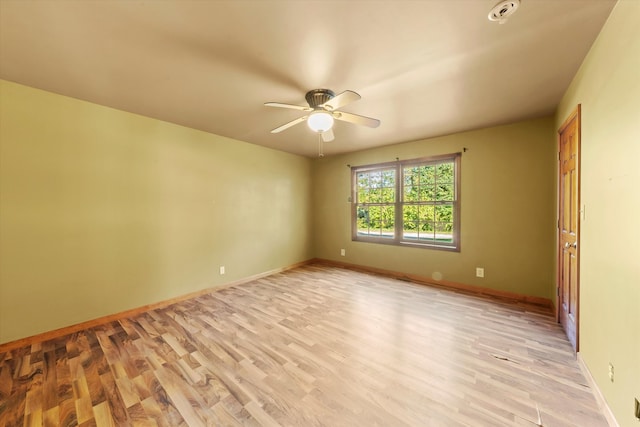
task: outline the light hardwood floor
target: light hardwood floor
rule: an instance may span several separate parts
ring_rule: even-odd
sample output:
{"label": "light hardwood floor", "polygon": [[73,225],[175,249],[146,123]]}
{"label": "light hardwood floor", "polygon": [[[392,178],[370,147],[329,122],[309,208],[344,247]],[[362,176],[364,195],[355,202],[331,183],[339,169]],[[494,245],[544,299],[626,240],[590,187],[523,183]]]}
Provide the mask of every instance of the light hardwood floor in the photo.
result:
{"label": "light hardwood floor", "polygon": [[548,309],[488,297],[471,295],[333,267],[310,265],[214,292],[161,309],[0,354],[0,426],[62,425],[261,426],[606,426],[566,339]]}

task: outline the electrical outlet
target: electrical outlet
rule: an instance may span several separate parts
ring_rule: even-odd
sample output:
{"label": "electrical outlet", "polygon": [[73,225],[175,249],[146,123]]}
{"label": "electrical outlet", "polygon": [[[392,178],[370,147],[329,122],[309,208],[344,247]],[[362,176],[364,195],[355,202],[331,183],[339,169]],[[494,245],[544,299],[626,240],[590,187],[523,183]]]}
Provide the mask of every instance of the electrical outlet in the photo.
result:
{"label": "electrical outlet", "polygon": [[608,369],[608,375],[611,382],[614,382],[614,367],[611,362],[610,364],[609,362]]}
{"label": "electrical outlet", "polygon": [[478,267],[477,269],[476,267],[476,277],[483,278],[484,278],[484,268],[482,268]]}
{"label": "electrical outlet", "polygon": [[225,273],[225,268],[224,266],[220,266],[219,269],[219,273],[220,275],[224,275]]}
{"label": "electrical outlet", "polygon": [[346,256],[346,251],[345,249],[341,249],[340,251],[340,255],[342,256]]}
{"label": "electrical outlet", "polygon": [[640,421],[640,403],[638,399],[636,397],[635,401],[635,405],[634,414],[636,418]]}

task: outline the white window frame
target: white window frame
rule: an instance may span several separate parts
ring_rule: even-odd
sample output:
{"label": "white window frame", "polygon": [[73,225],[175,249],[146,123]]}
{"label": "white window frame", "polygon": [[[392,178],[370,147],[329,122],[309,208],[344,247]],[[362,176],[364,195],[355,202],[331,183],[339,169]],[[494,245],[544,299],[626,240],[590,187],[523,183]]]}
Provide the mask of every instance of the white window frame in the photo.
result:
{"label": "white window frame", "polygon": [[[376,164],[351,167],[352,201],[351,217],[352,227],[352,241],[376,243],[459,252],[461,247],[460,236],[460,208],[461,204],[460,191],[460,175],[461,153],[453,153],[444,155]],[[408,167],[434,166],[446,163],[453,163],[453,200],[432,200],[408,201],[404,200],[404,189],[403,184],[405,180],[404,172]],[[434,231],[433,239],[422,237],[417,232],[415,237],[409,238],[405,236],[403,212],[405,206],[416,206],[442,206],[451,206],[453,219],[445,223],[437,222],[435,216],[429,223],[433,224],[434,230],[439,227],[447,225],[452,226],[451,237],[450,241],[437,238],[437,231]],[[385,188],[388,194],[393,189],[393,201],[370,203],[364,203],[358,199],[358,174],[367,173],[375,173],[393,170],[395,183],[391,186],[375,188]],[[393,219],[393,231],[385,230],[381,225],[379,234],[366,234],[358,232],[358,214],[369,213],[369,208],[376,206],[383,210],[386,206],[387,216],[392,215]],[[438,184],[436,175],[433,187],[436,192]]]}

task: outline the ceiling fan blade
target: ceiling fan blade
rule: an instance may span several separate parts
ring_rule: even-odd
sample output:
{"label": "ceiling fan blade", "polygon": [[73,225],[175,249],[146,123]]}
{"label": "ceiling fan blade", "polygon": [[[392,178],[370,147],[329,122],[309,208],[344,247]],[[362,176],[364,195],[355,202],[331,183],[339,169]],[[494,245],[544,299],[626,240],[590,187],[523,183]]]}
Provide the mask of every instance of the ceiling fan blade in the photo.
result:
{"label": "ceiling fan blade", "polygon": [[311,111],[314,110],[310,107],[306,106],[302,106],[290,104],[274,102],[268,102],[263,105],[270,107],[286,108],[298,110],[303,111]]}
{"label": "ceiling fan blade", "polygon": [[334,134],[332,129],[329,129],[321,134],[323,142],[330,142],[334,140],[335,138]]}
{"label": "ceiling fan blade", "polygon": [[355,92],[347,90],[330,99],[330,100],[321,105],[327,110],[332,111],[336,110],[346,105],[361,99],[361,96]]}
{"label": "ceiling fan blade", "polygon": [[351,113],[343,112],[334,112],[333,117],[337,120],[346,121],[355,124],[362,125],[373,128],[377,128],[380,124],[380,120],[359,115]]}
{"label": "ceiling fan blade", "polygon": [[272,130],[271,133],[278,133],[287,129],[306,120],[308,116],[303,116],[301,117],[284,124],[279,127]]}

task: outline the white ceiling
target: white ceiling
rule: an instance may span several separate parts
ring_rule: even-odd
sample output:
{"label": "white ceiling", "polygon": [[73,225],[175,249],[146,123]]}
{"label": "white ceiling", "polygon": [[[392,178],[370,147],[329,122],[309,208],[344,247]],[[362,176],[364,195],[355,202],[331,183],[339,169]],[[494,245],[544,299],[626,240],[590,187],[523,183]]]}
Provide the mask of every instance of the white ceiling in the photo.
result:
{"label": "white ceiling", "polygon": [[347,1],[294,1],[86,0],[0,0],[0,78],[158,119],[289,152],[312,157],[318,155],[317,137],[302,123],[279,134],[270,134],[272,129],[303,114],[299,111],[264,107],[263,102],[272,101],[305,105],[304,94],[312,88],[328,88],[338,93],[348,89],[358,92],[363,98],[342,110],[382,120],[377,130],[337,121],[334,131],[336,139],[323,148],[327,155],[437,136],[552,114],[614,5],[616,0],[523,0],[518,12],[502,25],[488,21],[487,15],[498,0]]}

